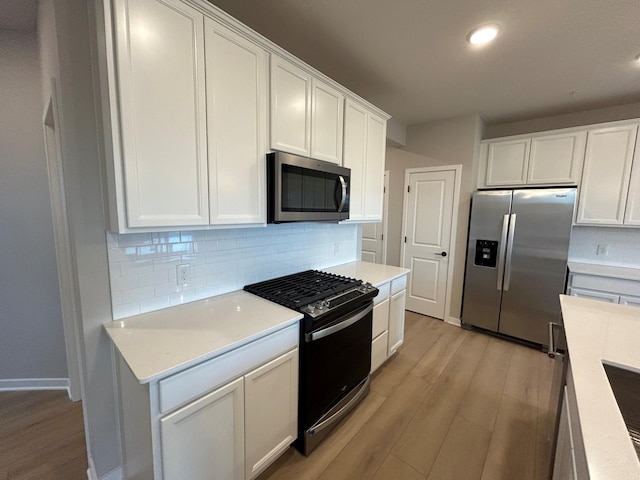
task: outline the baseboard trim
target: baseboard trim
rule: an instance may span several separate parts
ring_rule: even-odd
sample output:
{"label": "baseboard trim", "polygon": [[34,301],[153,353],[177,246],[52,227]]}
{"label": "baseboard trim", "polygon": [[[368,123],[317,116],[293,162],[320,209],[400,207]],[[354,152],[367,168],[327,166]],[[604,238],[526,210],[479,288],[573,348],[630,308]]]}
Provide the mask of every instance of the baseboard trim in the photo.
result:
{"label": "baseboard trim", "polygon": [[89,467],[87,471],[87,480],[123,480],[123,473],[121,468],[119,467],[115,469],[103,476],[99,478],[96,472],[94,463],[92,458],[89,458],[88,461]]}
{"label": "baseboard trim", "polygon": [[456,326],[461,327],[461,320],[459,319],[454,317],[448,316],[445,320],[446,323],[451,324]]}
{"label": "baseboard trim", "polygon": [[6,379],[0,380],[0,391],[17,391],[40,390],[66,390],[69,395],[69,378],[36,378],[34,379]]}

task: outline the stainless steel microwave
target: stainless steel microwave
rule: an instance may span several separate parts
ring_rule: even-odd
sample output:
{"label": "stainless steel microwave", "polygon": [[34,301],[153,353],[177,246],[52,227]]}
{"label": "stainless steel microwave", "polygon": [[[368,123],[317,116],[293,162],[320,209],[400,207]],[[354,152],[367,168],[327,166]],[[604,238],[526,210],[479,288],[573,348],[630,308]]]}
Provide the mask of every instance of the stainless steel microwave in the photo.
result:
{"label": "stainless steel microwave", "polygon": [[349,219],[350,169],[331,163],[281,152],[267,153],[267,223],[302,222],[336,222]]}

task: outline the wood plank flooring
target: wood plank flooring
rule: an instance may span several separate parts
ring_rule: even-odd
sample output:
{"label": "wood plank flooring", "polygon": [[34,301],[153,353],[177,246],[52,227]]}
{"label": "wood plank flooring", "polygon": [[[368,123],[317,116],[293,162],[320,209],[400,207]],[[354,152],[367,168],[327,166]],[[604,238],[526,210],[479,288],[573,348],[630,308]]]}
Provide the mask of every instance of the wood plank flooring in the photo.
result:
{"label": "wood plank flooring", "polygon": [[258,480],[328,480],[351,479],[397,480],[547,480],[551,455],[549,437],[551,420],[547,415],[553,363],[545,354],[521,345],[449,325],[438,320],[408,312],[406,318],[405,343],[396,354],[373,375],[370,394],[308,458],[291,448],[260,476]]}
{"label": "wood plank flooring", "polygon": [[0,392],[0,480],[74,480],[87,478],[87,456],[81,402],[70,402],[66,391],[28,391],[26,392]]}

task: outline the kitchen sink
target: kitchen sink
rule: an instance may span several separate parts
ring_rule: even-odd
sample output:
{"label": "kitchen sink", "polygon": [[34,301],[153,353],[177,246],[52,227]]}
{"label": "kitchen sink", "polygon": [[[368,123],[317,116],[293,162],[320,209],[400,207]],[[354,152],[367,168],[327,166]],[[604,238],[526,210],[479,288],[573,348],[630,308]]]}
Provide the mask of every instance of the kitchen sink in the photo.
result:
{"label": "kitchen sink", "polygon": [[615,398],[620,410],[639,459],[640,459],[640,373],[603,363],[604,368],[613,391]]}

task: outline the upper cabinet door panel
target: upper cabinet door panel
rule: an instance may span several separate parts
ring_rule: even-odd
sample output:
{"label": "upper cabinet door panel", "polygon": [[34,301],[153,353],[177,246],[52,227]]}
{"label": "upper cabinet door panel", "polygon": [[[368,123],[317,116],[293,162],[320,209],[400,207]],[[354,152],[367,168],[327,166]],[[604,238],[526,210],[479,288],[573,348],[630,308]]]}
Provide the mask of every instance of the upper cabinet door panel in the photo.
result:
{"label": "upper cabinet door panel", "polygon": [[368,117],[367,142],[367,150],[365,182],[364,219],[382,221],[384,178],[385,148],[386,140],[386,120],[385,120],[370,113]]}
{"label": "upper cabinet door panel", "polygon": [[208,204],[203,21],[203,14],[177,0],[115,0],[116,30],[116,60],[119,84],[120,115],[128,227],[137,227],[204,225],[209,223]]}
{"label": "upper cabinet door panel", "polygon": [[629,183],[629,179],[637,129],[637,125],[622,126],[593,130],[588,133],[587,143],[578,209],[577,223],[584,224],[600,224],[621,225],[623,221]]}
{"label": "upper cabinet door panel", "polygon": [[532,138],[527,180],[527,184],[577,184],[580,176],[586,141],[586,132],[571,133]]}
{"label": "upper cabinet door panel", "polygon": [[344,147],[344,166],[351,169],[350,202],[350,212],[349,216],[350,220],[361,220],[364,216],[365,173],[367,149],[367,110],[355,103],[347,100],[345,108]]}
{"label": "upper cabinet door panel", "polygon": [[486,186],[503,186],[522,185],[526,184],[530,144],[530,139],[523,139],[500,142],[489,143],[488,152],[486,178]]}
{"label": "upper cabinet door panel", "polygon": [[624,223],[626,225],[640,225],[640,134],[638,134],[635,147],[635,151],[627,199]]}
{"label": "upper cabinet door panel", "polygon": [[314,78],[312,97],[312,128],[311,157],[342,165],[344,108],[344,95],[337,90]]}
{"label": "upper cabinet door panel", "polygon": [[210,224],[235,224],[264,223],[266,219],[265,167],[267,120],[267,87],[268,55],[262,48],[208,18],[205,21],[208,151],[209,167]]}
{"label": "upper cabinet door panel", "polygon": [[271,148],[308,157],[311,153],[311,88],[312,78],[310,74],[294,65],[275,55],[271,55]]}

